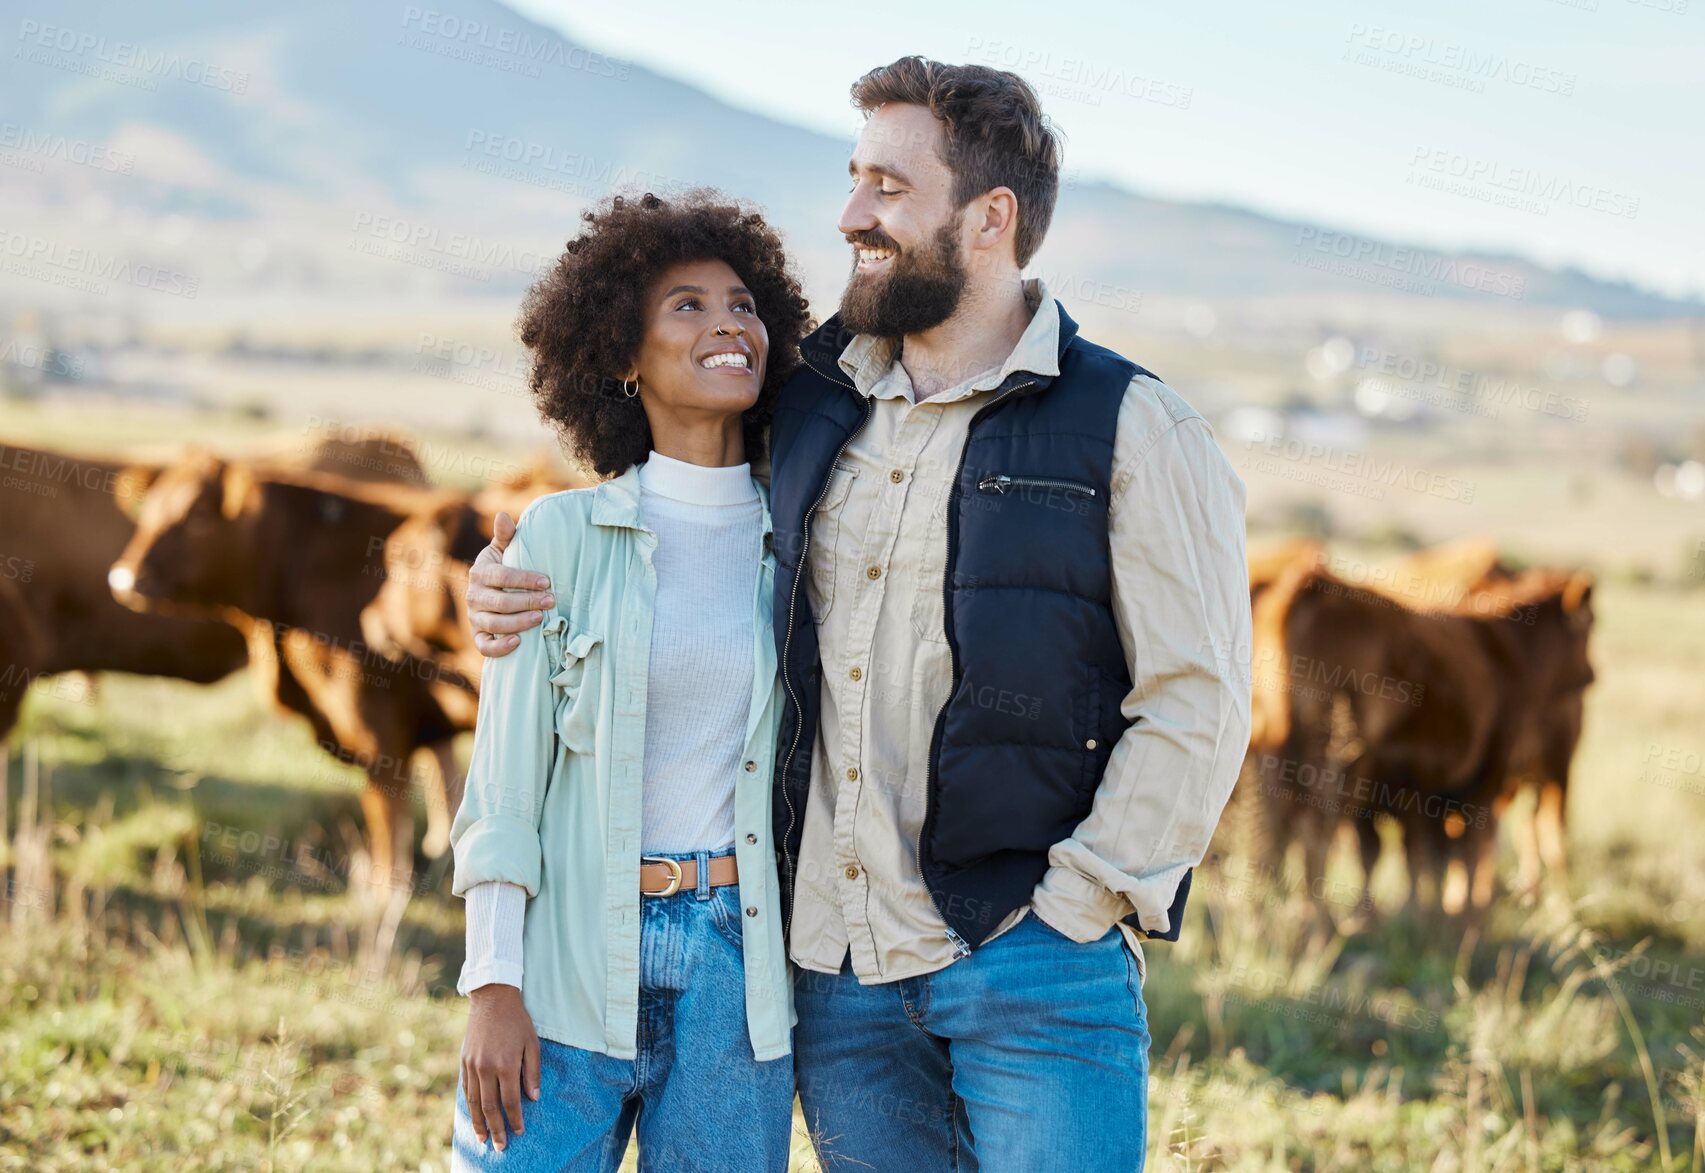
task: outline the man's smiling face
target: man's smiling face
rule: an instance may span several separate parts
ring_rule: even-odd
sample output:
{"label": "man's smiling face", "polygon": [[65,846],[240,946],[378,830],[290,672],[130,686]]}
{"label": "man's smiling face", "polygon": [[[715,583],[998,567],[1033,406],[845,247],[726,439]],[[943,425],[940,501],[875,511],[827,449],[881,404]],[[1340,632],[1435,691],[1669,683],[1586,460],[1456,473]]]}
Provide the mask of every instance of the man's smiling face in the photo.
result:
{"label": "man's smiling face", "polygon": [[941,155],[945,136],[942,124],[923,106],[889,102],[870,114],[848,165],[852,189],[838,225],[852,247],[854,264],[840,307],[843,326],[854,332],[897,337],[930,329],[950,317],[958,305],[966,280],[960,232],[964,216],[953,200],[954,177]]}

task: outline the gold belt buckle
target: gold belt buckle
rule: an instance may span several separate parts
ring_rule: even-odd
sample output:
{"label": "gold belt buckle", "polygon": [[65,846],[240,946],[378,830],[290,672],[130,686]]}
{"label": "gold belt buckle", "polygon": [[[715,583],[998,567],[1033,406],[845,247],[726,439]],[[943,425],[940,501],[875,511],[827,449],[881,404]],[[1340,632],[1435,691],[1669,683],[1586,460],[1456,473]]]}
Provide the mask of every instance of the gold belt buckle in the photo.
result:
{"label": "gold belt buckle", "polygon": [[646,896],[665,897],[675,894],[681,887],[683,876],[683,871],[679,861],[663,857],[642,856],[642,862],[656,862],[664,864],[670,871],[670,879],[668,884],[663,890],[652,892],[641,889],[641,895]]}

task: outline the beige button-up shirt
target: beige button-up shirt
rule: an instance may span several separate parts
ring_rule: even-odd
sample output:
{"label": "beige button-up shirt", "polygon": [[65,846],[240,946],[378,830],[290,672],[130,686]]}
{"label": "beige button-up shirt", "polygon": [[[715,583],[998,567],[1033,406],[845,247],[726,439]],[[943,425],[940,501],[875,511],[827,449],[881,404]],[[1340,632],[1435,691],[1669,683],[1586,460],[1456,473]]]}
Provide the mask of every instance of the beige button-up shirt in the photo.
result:
{"label": "beige button-up shirt", "polygon": [[[1004,364],[917,403],[894,341],[858,336],[838,360],[860,393],[875,400],[871,419],[846,448],[815,516],[806,590],[817,621],[822,665],[821,702],[790,931],[791,959],[805,969],[838,973],[850,949],[854,974],[867,985],[939,971],[960,955],[922,880],[917,858],[932,732],[951,691],[952,664],[944,629],[947,500],[974,413],[1011,371],[1058,375],[1059,319],[1054,300],[1038,280],[1024,287],[1033,318]],[[1146,931],[1166,932],[1170,906],[1185,870],[1199,863],[1236,778],[1248,742],[1250,691],[1225,649],[1251,646],[1244,536],[1245,486],[1215,443],[1206,422],[1164,383],[1140,374],[1129,383],[1117,421],[1109,519],[1115,619],[1134,682],[1122,710],[1133,723],[1116,746],[1087,818],[1049,852],[1049,867],[1030,904],[1008,915],[992,939],[1031,911],[1076,940],[1094,940],[1135,909]],[[1127,942],[1142,965],[1140,934],[1121,924]]]}

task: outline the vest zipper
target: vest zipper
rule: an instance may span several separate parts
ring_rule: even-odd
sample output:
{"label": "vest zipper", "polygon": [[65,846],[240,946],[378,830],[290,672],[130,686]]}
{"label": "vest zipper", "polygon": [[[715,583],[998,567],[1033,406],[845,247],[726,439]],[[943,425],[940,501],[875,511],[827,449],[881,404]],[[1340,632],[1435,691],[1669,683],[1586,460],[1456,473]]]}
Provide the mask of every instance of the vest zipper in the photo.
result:
{"label": "vest zipper", "polygon": [[[805,516],[801,549],[791,590],[782,656],[782,676],[797,716],[795,734],[784,763],[782,774],[782,791],[788,814],[788,824],[780,845],[786,872],[787,906],[784,921],[784,949],[791,929],[791,918],[795,902],[794,867],[790,844],[797,815],[789,790],[788,778],[803,730],[803,708],[792,685],[790,655],[800,581],[805,572],[810,540],[811,521],[817,509],[827,496],[835,468],[851,441],[868,423],[874,408],[874,401],[865,396],[865,415],[859,425],[850,432],[837,451],[818,497]],[[849,388],[856,393],[857,388],[838,380],[831,380]]]}
{"label": "vest zipper", "polygon": [[1097,497],[1097,490],[1093,487],[1074,480],[1036,477],[1017,477],[1004,474],[994,474],[980,479],[978,487],[981,491],[1003,494],[1013,487],[1038,487],[1078,492],[1092,498]]}
{"label": "vest zipper", "polygon": [[[924,798],[924,815],[915,843],[914,863],[919,879],[944,921],[946,936],[955,949],[955,960],[968,956],[972,948],[952,927],[935,892],[924,875],[921,861],[923,841],[930,828],[934,812],[933,795],[935,788],[944,716],[960,677],[959,653],[956,641],[948,637],[951,663],[950,690],[936,717],[926,767],[926,786]],[[951,569],[953,562],[954,509],[959,493],[967,454],[974,430],[980,420],[1006,399],[1037,387],[1033,382],[1017,385],[1006,392],[993,398],[975,413],[967,427],[966,438],[950,488],[947,506],[946,551],[943,574],[944,632],[951,621]],[[979,482],[980,490],[989,478]]]}

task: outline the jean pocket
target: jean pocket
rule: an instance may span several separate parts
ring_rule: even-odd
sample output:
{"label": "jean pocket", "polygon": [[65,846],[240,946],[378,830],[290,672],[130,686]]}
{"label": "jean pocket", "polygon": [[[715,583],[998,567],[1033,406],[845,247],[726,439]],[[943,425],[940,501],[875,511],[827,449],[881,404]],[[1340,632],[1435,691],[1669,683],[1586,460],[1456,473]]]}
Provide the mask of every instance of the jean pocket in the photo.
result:
{"label": "jean pocket", "polygon": [[574,625],[565,616],[558,614],[546,621],[543,628],[549,662],[555,669],[549,681],[557,692],[557,711],[556,724],[558,736],[570,750],[588,754],[594,747],[596,731],[595,677],[588,663],[602,642],[601,636]]}
{"label": "jean pocket", "polygon": [[728,885],[714,890],[711,902],[711,908],[713,924],[720,935],[738,950],[743,952],[743,924],[738,885]]}

